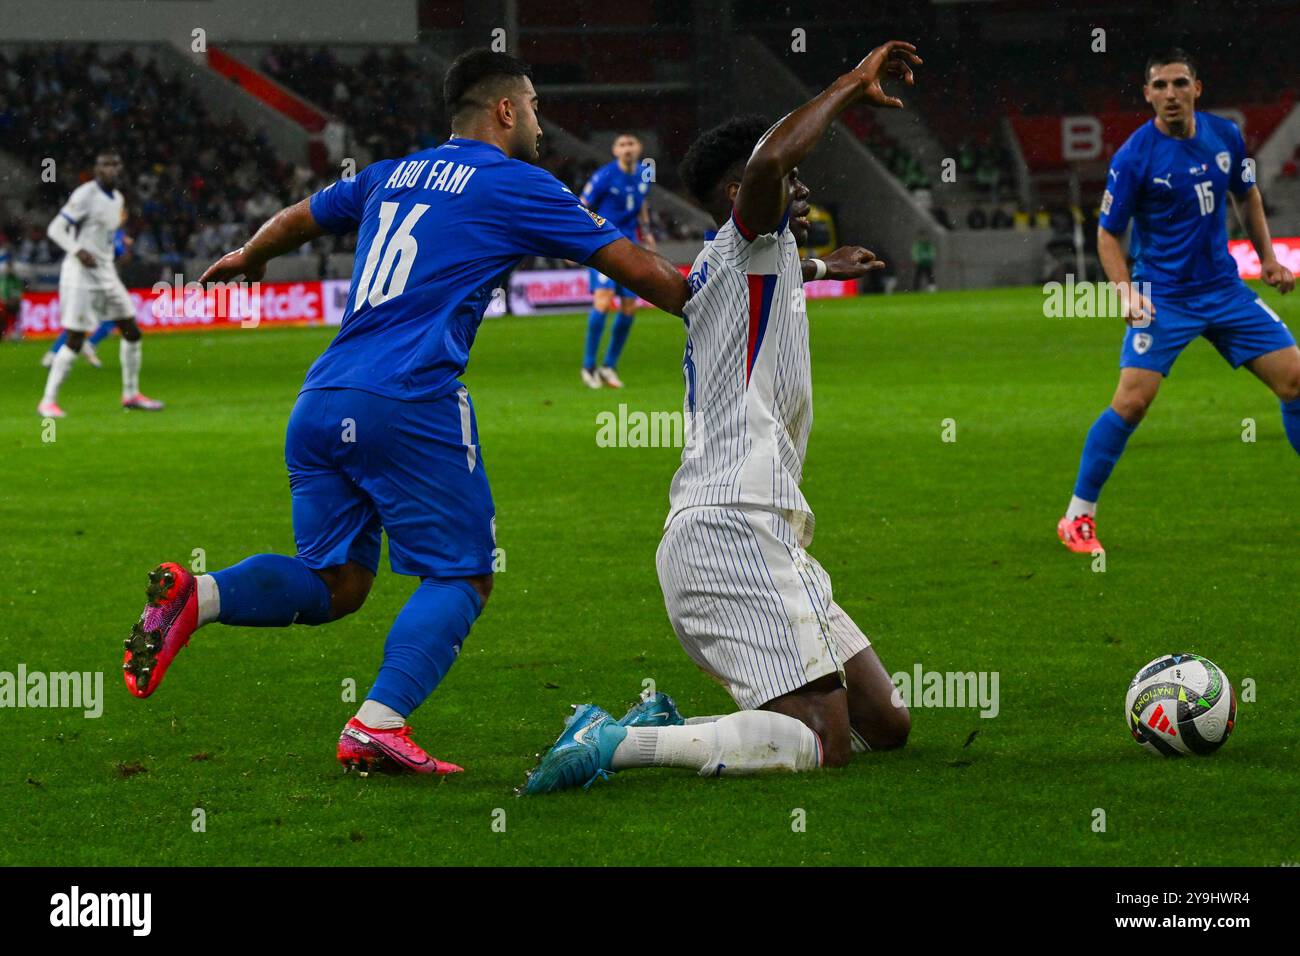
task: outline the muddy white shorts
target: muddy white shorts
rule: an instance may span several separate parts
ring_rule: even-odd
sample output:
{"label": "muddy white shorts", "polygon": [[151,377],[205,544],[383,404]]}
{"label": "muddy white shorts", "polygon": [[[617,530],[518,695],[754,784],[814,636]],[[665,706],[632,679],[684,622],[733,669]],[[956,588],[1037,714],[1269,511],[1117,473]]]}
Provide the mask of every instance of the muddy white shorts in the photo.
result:
{"label": "muddy white shorts", "polygon": [[843,663],[871,644],[865,635],[833,599],[829,575],[799,544],[798,536],[784,513],[752,508],[693,507],[679,512],[666,527],[655,559],[669,619],[684,650],[704,671],[722,682],[741,709],[752,709],[828,674],[838,673],[843,683]]}

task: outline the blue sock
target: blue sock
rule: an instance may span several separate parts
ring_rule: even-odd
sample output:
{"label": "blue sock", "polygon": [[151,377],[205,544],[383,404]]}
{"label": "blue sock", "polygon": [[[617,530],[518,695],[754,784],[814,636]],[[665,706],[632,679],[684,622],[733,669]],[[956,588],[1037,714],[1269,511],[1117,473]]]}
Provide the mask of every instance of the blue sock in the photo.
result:
{"label": "blue sock", "polygon": [[112,332],[115,324],[111,321],[106,321],[101,323],[92,335],[90,336],[89,341],[92,346],[97,345]]}
{"label": "blue sock", "polygon": [[282,627],[296,622],[313,625],[327,623],[331,618],[331,594],[323,579],[298,558],[271,554],[260,554],[248,558],[236,565],[212,574],[218,588],[220,603],[219,622],[230,625],[264,627]]}
{"label": "blue sock", "polygon": [[1295,398],[1288,402],[1281,402],[1283,420],[1285,431],[1290,442],[1295,450],[1300,454],[1300,398]]}
{"label": "blue sock", "polygon": [[1136,425],[1130,425],[1112,408],[1108,407],[1099,417],[1088,432],[1081,459],[1074,491],[1074,495],[1086,501],[1097,502],[1104,484],[1121,455],[1130,436],[1136,429]]}
{"label": "blue sock", "polygon": [[49,350],[52,354],[56,352],[66,343],[69,334],[65,331],[61,331],[52,344]]}
{"label": "blue sock", "polygon": [[611,368],[616,368],[620,357],[629,335],[635,317],[619,311],[615,319],[605,359],[605,365]]}
{"label": "blue sock", "polygon": [[465,579],[425,577],[408,600],[395,621],[386,640],[383,662],[376,681],[365,697],[388,706],[403,716],[409,716],[434,690],[452,666],[469,631],[481,610],[481,600],[473,587]]}
{"label": "blue sock", "polygon": [[606,316],[604,312],[593,309],[589,312],[584,362],[583,368],[588,369],[594,369],[597,361],[597,353],[600,341],[604,331]]}

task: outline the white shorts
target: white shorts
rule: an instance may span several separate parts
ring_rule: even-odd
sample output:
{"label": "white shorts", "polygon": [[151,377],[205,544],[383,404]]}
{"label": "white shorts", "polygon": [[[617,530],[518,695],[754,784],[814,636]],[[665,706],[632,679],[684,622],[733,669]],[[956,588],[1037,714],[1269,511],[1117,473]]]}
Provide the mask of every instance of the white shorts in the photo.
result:
{"label": "white shorts", "polygon": [[103,321],[135,318],[135,310],[126,288],[115,274],[112,281],[101,287],[89,287],[79,284],[61,282],[59,286],[60,324],[64,330],[79,332],[93,332]]}
{"label": "white shorts", "polygon": [[829,575],[798,543],[798,537],[784,514],[760,509],[699,507],[682,510],[666,528],[655,559],[670,621],[683,648],[699,667],[722,683],[741,709],[753,709],[833,672],[844,681],[843,663],[870,645],[868,638],[833,600]]}

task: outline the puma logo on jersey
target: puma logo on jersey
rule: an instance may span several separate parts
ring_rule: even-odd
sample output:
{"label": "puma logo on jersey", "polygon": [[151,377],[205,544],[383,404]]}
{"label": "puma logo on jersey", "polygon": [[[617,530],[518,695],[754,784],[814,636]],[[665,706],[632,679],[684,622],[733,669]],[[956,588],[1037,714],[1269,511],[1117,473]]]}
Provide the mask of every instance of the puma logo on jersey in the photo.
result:
{"label": "puma logo on jersey", "polygon": [[1172,180],[1172,172],[1164,177],[1152,177],[1153,182],[1163,184],[1168,188],[1172,189],[1171,178]]}

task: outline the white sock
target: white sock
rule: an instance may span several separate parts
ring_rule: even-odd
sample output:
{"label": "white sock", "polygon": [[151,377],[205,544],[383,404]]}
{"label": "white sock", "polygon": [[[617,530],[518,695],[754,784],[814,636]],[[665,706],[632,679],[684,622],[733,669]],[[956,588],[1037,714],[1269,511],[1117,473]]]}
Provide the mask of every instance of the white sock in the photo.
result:
{"label": "white sock", "polygon": [[62,383],[76,360],[78,353],[65,344],[57,352],[49,370],[43,400],[44,404],[57,402],[58,393]]}
{"label": "white sock", "polygon": [[702,776],[755,773],[769,771],[798,771],[814,769],[821,764],[821,747],[816,734],[799,720],[785,715],[763,711],[743,711],[724,716],[712,722],[663,727],[632,727],[613,755],[612,770],[636,767],[667,766],[694,769]]}
{"label": "white sock", "polygon": [[1096,512],[1096,502],[1091,501],[1087,501],[1077,496],[1072,496],[1066,514],[1067,519],[1072,520],[1082,515],[1095,516]]}
{"label": "white sock", "polygon": [[123,398],[131,398],[139,393],[139,375],[141,364],[142,344],[141,340],[130,342],[123,338],[120,343],[119,353],[121,366]]}
{"label": "white sock", "polygon": [[218,619],[220,612],[220,596],[218,587],[214,578],[207,573],[196,577],[197,602],[198,606],[198,626],[201,627]]}
{"label": "white sock", "polygon": [[724,715],[713,715],[711,716],[701,716],[685,718],[683,722],[687,725],[711,723],[721,720]]}
{"label": "white sock", "polygon": [[355,716],[362,724],[375,730],[392,729],[399,729],[406,725],[406,718],[388,706],[373,700],[366,699]]}

